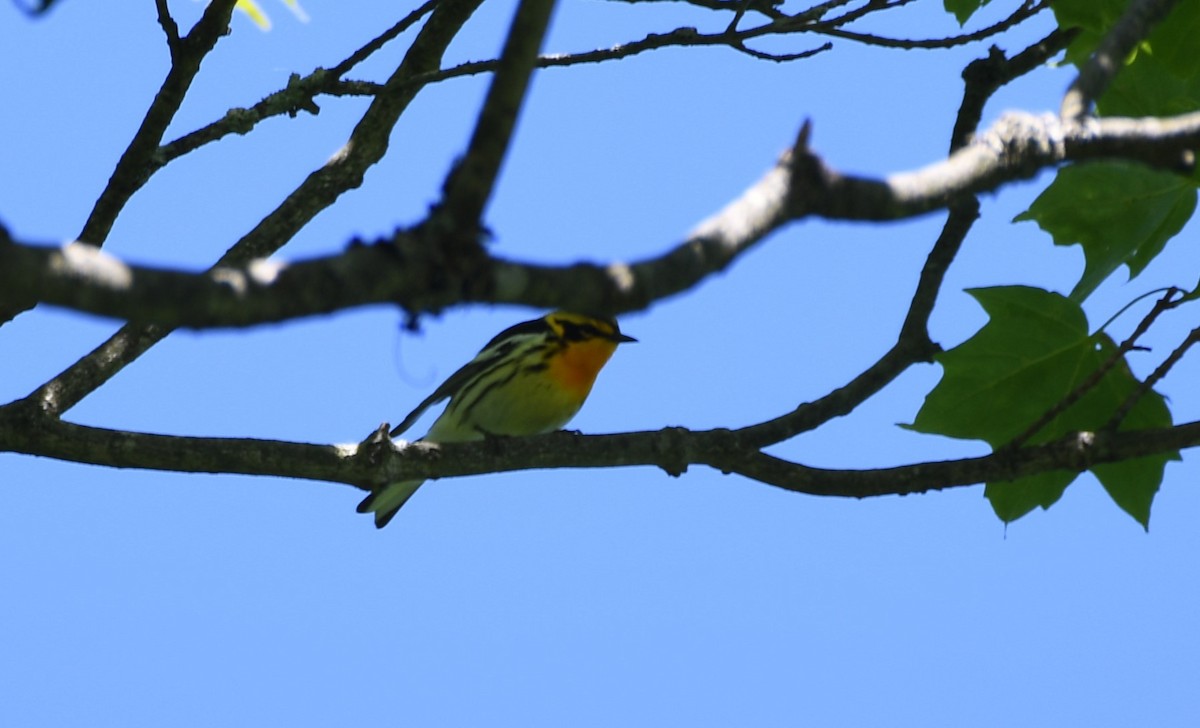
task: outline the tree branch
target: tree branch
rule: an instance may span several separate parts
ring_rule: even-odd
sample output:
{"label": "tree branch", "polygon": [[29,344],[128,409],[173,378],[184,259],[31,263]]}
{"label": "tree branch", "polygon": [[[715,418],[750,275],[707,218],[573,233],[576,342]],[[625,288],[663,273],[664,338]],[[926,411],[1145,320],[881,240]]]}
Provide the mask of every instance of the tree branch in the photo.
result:
{"label": "tree branch", "polygon": [[[316,97],[323,94],[335,96],[372,96],[383,92],[384,84],[366,81],[344,80],[344,76],[359,63],[405,30],[435,7],[438,0],[428,0],[386,32],[363,46],[342,62],[328,69],[318,69],[305,76],[293,75],[286,88],[276,91],[251,106],[232,108],[221,118],[164,145],[151,161],[157,169],[177,157],[231,134],[246,134],[260,122],[274,116],[305,110],[316,114]],[[724,45],[759,58],[776,61],[788,61],[806,58],[831,48],[829,44],[797,53],[775,54],[751,50],[744,45],[745,38],[799,32],[803,23],[813,23],[828,11],[845,4],[845,0],[836,0],[787,18],[779,13],[768,14],[777,20],[789,20],[789,24],[766,23],[746,31],[727,30],[723,33],[699,34],[695,28],[685,27],[662,33],[653,33],[640,40],[586,52],[537,56],[534,62],[536,68],[562,67],[580,64],[616,60],[660,48],[706,45]],[[499,67],[500,59],[464,63],[449,69],[430,70],[412,79],[410,85],[421,86],[450,79],[494,71]],[[731,9],[745,5],[741,0],[719,0],[709,9]],[[836,23],[846,22],[840,17]]]}
{"label": "tree branch", "polygon": [[341,62],[329,69],[329,73],[335,77],[340,78],[411,27],[421,18],[433,11],[441,0],[426,0],[422,5],[407,14],[386,31],[362,46]]}
{"label": "tree branch", "polygon": [[[206,8],[201,18],[187,35],[180,39],[177,27],[166,10],[165,2],[158,5],[159,21],[166,34],[172,63],[168,73],[133,138],[118,162],[111,177],[96,202],[78,238],[97,246],[103,245],[117,216],[131,197],[141,188],[155,169],[154,154],[166,130],[178,111],[204,59],[227,30],[236,0],[216,0]],[[0,302],[0,326],[37,304],[35,300],[17,297]]]}
{"label": "tree branch", "polygon": [[[100,247],[106,239],[117,216],[134,193],[141,188],[154,168],[153,157],[166,130],[178,111],[204,59],[227,30],[236,0],[215,0],[206,8],[202,17],[187,35],[173,43],[169,43],[172,63],[165,79],[140,126],[118,163],[108,184],[98,199],[78,238]],[[173,23],[163,25],[169,41]]]}
{"label": "tree branch", "polygon": [[1067,30],[1055,29],[1049,35],[1011,58],[1006,58],[1001,49],[992,46],[987,57],[973,61],[964,68],[962,74],[965,84],[964,96],[951,137],[951,152],[966,145],[978,127],[986,104],[999,88],[1044,64],[1067,47],[1078,34],[1078,29]]}
{"label": "tree branch", "polygon": [[[914,364],[929,361],[941,349],[928,335],[928,322],[946,273],[979,214],[979,203],[973,195],[961,195],[949,207],[949,214],[941,232],[925,261],[896,345],[875,363],[845,386],[813,402],[801,404],[791,412],[769,421],[738,430],[741,440],[761,448],[816,428],[833,418],[848,414]],[[1068,42],[1052,35],[1009,60],[994,47],[986,59],[972,63],[963,74],[965,84],[964,93],[951,141],[951,152],[958,151],[968,143],[986,102],[999,87],[1030,70],[1055,52],[1055,44]]]}
{"label": "tree branch", "polygon": [[1057,471],[1082,472],[1096,465],[1125,461],[1139,457],[1172,452],[1200,445],[1200,421],[1168,428],[1124,432],[1072,433],[1052,443],[957,460],[919,463],[889,468],[861,470],[834,470],[806,467],[761,453],[738,459],[705,463],[727,472],[736,473],[761,482],[795,492],[813,495],[863,498],[887,495],[908,495],[982,483],[1001,483],[1028,476]]}
{"label": "tree branch", "polygon": [[1045,0],[1035,3],[1030,0],[1026,0],[1019,8],[1006,18],[992,25],[970,33],[934,39],[899,39],[852,31],[839,27],[836,21],[826,21],[812,24],[805,29],[820,34],[855,41],[863,44],[890,48],[909,49],[946,49],[979,41],[1002,33],[1049,7],[1049,0]]}
{"label": "tree branch", "polygon": [[[270,94],[252,106],[231,108],[219,119],[161,146],[155,157],[158,167],[164,166],[173,160],[204,145],[218,140],[230,134],[248,134],[260,121],[283,114],[295,115],[301,109],[313,114],[320,112],[314,100],[320,93],[335,95],[346,85],[342,77],[389,41],[404,32],[432,10],[438,0],[428,0],[423,5],[408,14],[389,29],[361,47],[345,59],[329,69],[318,68],[306,76],[292,75],[286,87]],[[382,93],[383,84],[372,84],[370,94]]]}
{"label": "tree branch", "polygon": [[[773,20],[745,29],[727,27],[719,32],[703,33],[688,25],[663,32],[649,33],[643,38],[589,51],[542,55],[536,61],[536,68],[561,67],[623,59],[651,51],[669,48],[723,46],[767,60],[780,61],[803,59],[828,49],[827,45],[795,53],[781,54],[765,53],[748,49],[745,43],[749,39],[806,33],[816,33],[838,28],[867,14],[902,6],[913,0],[888,3],[869,3],[830,20],[819,21],[824,14],[848,3],[843,0],[835,0],[798,13],[794,16],[770,15]],[[433,72],[413,82],[432,83],[453,78],[494,71],[499,60],[491,59],[466,62],[450,68]],[[951,40],[913,41],[920,47],[950,47],[978,39],[965,36],[957,36]],[[372,93],[374,88],[370,83],[341,86],[346,93]],[[1006,30],[1006,26],[987,30],[985,37]],[[847,39],[866,42],[870,35],[860,39],[847,31]]]}
{"label": "tree branch", "polygon": [[986,482],[1000,482],[1054,470],[1081,472],[1099,464],[1200,446],[1200,421],[1156,430],[1072,434],[1054,442],[979,457],[864,470],[833,470],[804,466],[758,452],[729,430],[690,431],[683,428],[605,435],[581,435],[565,432],[522,438],[507,438],[434,446],[423,443],[398,448],[377,433],[359,445],[323,445],[255,439],[178,437],[93,428],[66,422],[11,405],[0,408],[0,450],[103,466],[183,472],[228,473],[273,476],[342,483],[369,490],[371,485],[406,479],[428,479],[533,469],[590,468],[651,465],[677,476],[691,465],[705,465],[787,490],[814,495],[858,498],[919,493]]}
{"label": "tree branch", "polygon": [[[400,115],[422,86],[408,83],[412,77],[439,66],[444,51],[482,0],[441,0],[387,84],[387,91],[375,98],[355,128],[342,152],[320,169],[312,173],[280,206],[233,246],[220,260],[218,264],[237,265],[271,254],[289,240],[299,229],[344,192],[360,184],[366,170],[381,158],[386,151],[391,131]],[[107,341],[32,393],[27,397],[48,414],[62,414],[171,332],[170,328],[127,324]]]}
{"label": "tree branch", "polygon": [[[0,289],[15,297],[32,297],[47,303],[127,320],[190,327],[246,326],[378,303],[401,303],[409,312],[434,311],[459,302],[514,303],[540,308],[564,307],[619,312],[637,310],[688,289],[727,266],[768,235],[788,223],[811,216],[848,220],[888,220],[915,216],[948,206],[963,196],[990,190],[1061,162],[1107,158],[1162,160],[1176,158],[1200,143],[1200,112],[1166,119],[1104,119],[1066,128],[1053,118],[1012,113],[943,162],[880,180],[838,174],[805,147],[784,155],[777,165],[742,195],[699,226],[679,245],[659,256],[632,263],[582,264],[561,268],[483,257],[467,262],[448,260],[442,250],[403,231],[372,246],[355,245],[342,254],[282,266],[260,262],[224,265],[205,273],[186,273],[126,265],[80,245],[61,249],[10,244],[0,245]],[[237,247],[226,259],[244,257]]]}
{"label": "tree branch", "polygon": [[[662,33],[651,33],[642,39],[591,51],[537,56],[535,68],[562,67],[615,60],[662,48],[723,45],[757,58],[779,62],[804,59],[833,48],[829,43],[807,50],[791,53],[769,53],[748,48],[745,39],[803,32],[822,32],[828,28],[849,40],[893,47],[944,48],[980,40],[1006,30],[1013,18],[973,33],[942,39],[908,41],[875,37],[836,30],[842,25],[859,17],[863,8],[853,14],[818,23],[823,14],[848,3],[844,0],[835,0],[789,17],[773,11],[766,14],[775,21],[746,30],[727,28],[722,33],[701,34],[695,28],[683,27]],[[274,116],[305,110],[316,114],[316,97],[323,94],[334,96],[372,96],[382,92],[383,84],[366,81],[343,80],[346,73],[429,11],[438,0],[428,0],[385,33],[365,45],[345,60],[330,69],[318,69],[305,76],[292,75],[287,87],[271,94],[249,107],[231,108],[222,118],[164,145],[153,161],[160,166],[203,145],[232,134],[245,134],[261,121]],[[430,71],[412,80],[413,85],[423,85],[497,70],[500,59],[467,62],[451,68]],[[743,0],[716,0],[707,8],[724,10],[745,7]],[[1026,12],[1023,5],[1017,12],[1023,19]]]}
{"label": "tree branch", "polygon": [[422,74],[439,67],[444,51],[483,0],[442,0],[435,8],[400,64],[358,122],[343,148],[326,164],[313,172],[281,204],[240,240],[220,259],[219,264],[237,264],[268,255],[281,247],[317,214],[331,205],[344,193],[361,185],[367,169],[379,161],[386,153],[394,126],[423,85],[410,82]]}
{"label": "tree branch", "polygon": [[1114,413],[1105,427],[1115,429],[1121,425],[1137,403],[1177,364],[1191,347],[1200,342],[1200,327],[1192,330],[1182,343],[1173,350],[1164,360],[1122,403]]}
{"label": "tree branch", "polygon": [[1121,17],[1103,39],[1084,65],[1066,93],[1060,111],[1060,116],[1065,120],[1082,121],[1098,98],[1102,95],[1123,65],[1125,60],[1139,42],[1148,36],[1155,25],[1169,14],[1178,0],[1131,0]]}
{"label": "tree branch", "polygon": [[[1148,331],[1155,320],[1164,312],[1179,305],[1178,290],[1171,287],[1141,321],[1132,333],[1089,375],[1023,431],[1002,447],[1009,449],[1021,447],[1031,440],[1043,429],[1095,388],[1114,367],[1125,364],[1125,356],[1134,349],[1139,338]],[[1140,384],[1135,393],[1127,400],[1129,407],[1155,383],[1149,379]],[[1123,406],[1117,410],[1106,429],[1117,427],[1128,411]]]}
{"label": "tree branch", "polygon": [[507,152],[554,6],[554,0],[521,0],[509,30],[501,56],[465,154],[450,172],[444,184],[444,197],[434,211],[429,222],[440,234],[445,234],[474,254],[484,254],[479,243],[484,208],[491,195],[504,158]]}
{"label": "tree branch", "polygon": [[181,42],[181,38],[178,26],[176,22],[170,13],[166,0],[155,0],[158,21],[166,37],[168,46],[172,55],[176,53]]}

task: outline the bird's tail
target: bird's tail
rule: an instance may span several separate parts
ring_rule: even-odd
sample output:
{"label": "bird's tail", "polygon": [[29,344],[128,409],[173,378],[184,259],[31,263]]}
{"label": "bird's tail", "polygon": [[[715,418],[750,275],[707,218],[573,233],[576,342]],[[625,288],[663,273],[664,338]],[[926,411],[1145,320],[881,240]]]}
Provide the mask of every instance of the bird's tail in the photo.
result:
{"label": "bird's tail", "polygon": [[382,528],[387,525],[399,510],[416,491],[424,481],[420,480],[395,482],[374,490],[360,502],[356,510],[360,513],[374,512],[375,524],[377,528]]}

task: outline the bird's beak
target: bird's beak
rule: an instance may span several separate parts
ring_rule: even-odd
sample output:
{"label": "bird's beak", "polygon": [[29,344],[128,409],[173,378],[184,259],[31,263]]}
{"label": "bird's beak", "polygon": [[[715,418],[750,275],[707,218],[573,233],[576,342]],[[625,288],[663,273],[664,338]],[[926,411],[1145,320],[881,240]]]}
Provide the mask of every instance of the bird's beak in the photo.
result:
{"label": "bird's beak", "polygon": [[618,333],[613,339],[618,343],[635,343],[639,340],[630,336],[624,334]]}

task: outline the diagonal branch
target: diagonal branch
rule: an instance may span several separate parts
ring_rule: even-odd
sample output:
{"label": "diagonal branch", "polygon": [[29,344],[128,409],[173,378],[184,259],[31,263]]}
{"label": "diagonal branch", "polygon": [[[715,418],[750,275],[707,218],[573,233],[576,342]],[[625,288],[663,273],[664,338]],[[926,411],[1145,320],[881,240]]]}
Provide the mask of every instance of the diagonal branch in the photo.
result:
{"label": "diagonal branch", "polygon": [[[154,168],[154,154],[166,130],[178,111],[204,59],[227,30],[236,0],[216,0],[206,8],[201,18],[186,36],[179,38],[178,29],[163,3],[158,4],[159,21],[167,37],[172,64],[169,71],[133,138],[119,160],[107,184],[97,200],[78,238],[97,246],[104,244],[116,218],[129,200],[146,182]],[[0,326],[36,304],[35,300],[15,296],[0,302]]]}
{"label": "diagonal branch", "polygon": [[[1018,448],[1025,445],[1047,426],[1095,388],[1114,367],[1125,364],[1125,356],[1134,349],[1138,340],[1146,332],[1162,313],[1178,305],[1181,301],[1178,289],[1170,288],[1141,321],[1130,335],[1090,374],[1033,422],[1023,431],[1003,446],[1004,450]],[[1148,391],[1157,379],[1151,378],[1140,384],[1136,391],[1127,401],[1134,402]],[[1115,428],[1127,413],[1121,407],[1110,421],[1109,427]]]}
{"label": "diagonal branch", "polygon": [[1120,70],[1125,60],[1139,42],[1146,38],[1157,23],[1167,16],[1178,0],[1131,0],[1122,15],[1102,40],[1084,65],[1066,93],[1059,113],[1064,120],[1080,122],[1088,113],[1094,103],[1104,92]]}
{"label": "diagonal branch", "polygon": [[[342,152],[320,169],[314,172],[277,208],[221,257],[219,264],[239,264],[273,253],[319,212],[334,202],[342,193],[359,185],[367,169],[380,159],[386,151],[392,128],[421,87],[408,83],[412,78],[439,66],[444,51],[482,0],[442,0],[416,38],[383,92],[375,98],[355,128]],[[61,415],[170,333],[171,328],[154,325],[127,324],[107,341],[30,394],[26,399],[46,414],[52,416]]]}
{"label": "diagonal branch", "polygon": [[1114,413],[1104,429],[1115,429],[1121,426],[1125,419],[1136,405],[1178,363],[1190,348],[1200,342],[1200,327],[1192,330],[1180,345],[1176,347],[1152,373],[1124,400]]}
{"label": "diagonal branch", "polygon": [[158,21],[166,37],[172,56],[177,52],[182,39],[176,22],[170,13],[166,0],[155,0]]}
{"label": "diagonal branch", "polygon": [[431,217],[430,224],[440,233],[443,229],[453,239],[469,238],[467,249],[482,253],[478,245],[478,235],[485,206],[492,193],[504,158],[507,152],[554,6],[555,0],[521,0],[509,30],[502,53],[466,152],[448,176],[444,184],[444,196]]}
{"label": "diagonal branch", "polygon": [[965,84],[963,100],[957,115],[954,130],[951,136],[951,152],[966,145],[981,121],[985,105],[999,88],[1044,64],[1067,47],[1078,34],[1078,29],[1067,30],[1055,29],[1049,35],[1008,59],[1000,49],[993,47],[985,58],[975,60],[965,67],[962,74]]}
{"label": "diagonal branch", "polygon": [[154,168],[153,157],[166,130],[181,106],[203,60],[227,31],[236,0],[216,0],[206,8],[200,20],[186,36],[172,40],[171,23],[165,25],[171,53],[171,68],[134,137],[118,162],[111,178],[98,199],[78,238],[98,246],[103,244],[115,220],[130,198],[142,187]]}
{"label": "diagonal branch", "polygon": [[[846,385],[813,402],[801,404],[792,411],[774,419],[740,429],[738,433],[742,440],[761,448],[816,428],[833,418],[848,414],[914,364],[931,361],[940,348],[929,336],[928,323],[947,271],[979,214],[979,202],[973,195],[963,195],[948,207],[949,214],[941,232],[925,261],[896,344],[882,357]],[[983,107],[998,88],[1031,70],[1047,59],[1068,42],[1069,34],[1058,37],[1052,35],[1010,59],[994,47],[986,58],[971,64],[963,73],[965,85],[962,104],[957,116],[950,147],[952,153],[966,147],[978,123]]]}
{"label": "diagonal branch", "polygon": [[444,51],[483,0],[444,0],[437,5],[400,64],[358,122],[345,145],[329,162],[309,175],[281,204],[240,240],[220,259],[219,264],[237,264],[268,255],[279,249],[320,212],[330,206],[344,193],[360,186],[367,170],[381,159],[387,151],[394,126],[423,85],[410,83],[416,77],[440,66]]}
{"label": "diagonal branch", "polygon": [[[385,32],[368,42],[345,59],[329,69],[318,68],[306,76],[292,75],[286,87],[270,94],[251,106],[231,108],[219,119],[162,145],[152,161],[156,166],[153,171],[204,145],[221,139],[230,134],[248,134],[260,121],[283,114],[295,115],[300,109],[316,114],[319,110],[314,100],[321,93],[336,94],[344,85],[342,77],[385,44],[414,25],[437,5],[437,0],[428,0],[423,5],[409,13]],[[372,94],[382,93],[383,84],[372,85]]]}

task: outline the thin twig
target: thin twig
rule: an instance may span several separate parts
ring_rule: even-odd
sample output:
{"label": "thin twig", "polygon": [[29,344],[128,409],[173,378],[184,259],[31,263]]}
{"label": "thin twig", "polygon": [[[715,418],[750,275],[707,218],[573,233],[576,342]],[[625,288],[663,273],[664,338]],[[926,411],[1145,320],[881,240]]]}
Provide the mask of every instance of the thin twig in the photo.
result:
{"label": "thin twig", "polygon": [[154,168],[152,160],[166,130],[178,111],[204,59],[227,30],[236,0],[215,0],[205,8],[204,14],[191,31],[176,44],[171,67],[134,137],[118,162],[108,183],[98,199],[78,238],[96,246],[103,245],[114,222],[127,202],[144,184],[150,175],[146,170]]}
{"label": "thin twig", "polygon": [[1038,434],[1044,428],[1067,410],[1098,385],[1101,381],[1135,346],[1137,341],[1162,313],[1174,307],[1179,303],[1175,296],[1180,292],[1172,287],[1159,299],[1151,310],[1141,321],[1129,337],[1119,345],[1113,353],[1093,372],[1045,412],[1033,423],[1000,449],[1012,450],[1023,446]]}
{"label": "thin twig", "polygon": [[286,87],[270,94],[250,107],[237,107],[229,109],[223,117],[161,146],[153,161],[155,171],[181,156],[231,134],[247,134],[262,121],[275,116],[286,114],[292,116],[302,110],[315,114],[319,111],[314,100],[320,94],[373,96],[383,92],[385,84],[342,81],[342,77],[388,42],[413,26],[435,6],[439,0],[429,0],[420,7],[409,13],[388,30],[362,46],[345,59],[329,69],[318,68],[306,76],[291,75]]}
{"label": "thin twig", "polygon": [[834,28],[844,26],[856,21],[870,14],[902,7],[916,1],[914,0],[870,0],[859,7],[848,11],[839,16],[810,25],[808,23],[806,13],[800,13],[791,24],[797,28],[809,29],[814,25],[827,28]]}
{"label": "thin twig", "polygon": [[834,49],[832,43],[827,42],[819,46],[804,51],[782,54],[770,53],[749,48],[742,43],[738,42],[731,44],[732,48],[752,57],[762,60],[768,60],[776,62],[788,62],[810,58],[821,53]]}
{"label": "thin twig", "polygon": [[[334,202],[342,193],[358,185],[367,169],[381,158],[386,150],[391,131],[402,113],[421,87],[408,84],[409,78],[439,66],[444,51],[482,0],[441,0],[389,81],[387,91],[376,97],[352,133],[345,152],[313,173],[277,208],[223,255],[217,265],[232,265],[267,256],[283,245],[314,216]],[[111,338],[26,397],[32,407],[48,416],[60,416],[171,332],[171,328],[152,325],[126,324]]]}
{"label": "thin twig", "polygon": [[806,10],[797,13],[790,17],[790,21],[798,23],[811,23],[819,21],[830,12],[846,5],[850,4],[851,0],[828,0],[813,6]]}
{"label": "thin twig", "polygon": [[431,12],[437,5],[440,0],[428,0],[420,6],[406,15],[386,31],[362,46],[345,59],[328,70],[329,74],[335,78],[342,78],[356,66],[371,56],[389,42],[397,37],[414,25],[418,20]]}
{"label": "thin twig", "polygon": [[155,0],[158,21],[163,30],[167,40],[169,50],[171,55],[173,61],[179,48],[181,41],[178,25],[171,15],[166,0]]}
{"label": "thin twig", "polygon": [[1010,16],[992,25],[974,32],[937,39],[899,39],[846,30],[832,23],[822,23],[814,24],[806,29],[813,32],[881,47],[905,49],[946,49],[979,41],[1001,33],[1022,22],[1048,7],[1050,0],[1043,0],[1037,3],[1027,0]]}
{"label": "thin twig", "polygon": [[[107,184],[97,200],[78,238],[97,246],[103,245],[117,217],[129,200],[145,183],[154,167],[154,155],[165,131],[177,113],[203,59],[214,47],[227,28],[236,0],[221,0],[210,3],[201,18],[185,38],[178,39],[178,29],[165,11],[165,3],[159,4],[159,17],[170,42],[173,33],[177,41],[171,44],[171,67],[142,122],[117,164]],[[0,303],[0,325],[6,323],[22,312],[33,307],[35,301],[13,297]]]}
{"label": "thin twig", "polygon": [[[680,27],[663,33],[651,33],[641,39],[617,44],[607,48],[571,53],[542,55],[537,60],[537,68],[563,67],[622,59],[651,51],[669,48],[723,46],[767,60],[774,61],[804,59],[824,50],[825,46],[792,54],[777,54],[749,50],[745,41],[765,37],[813,32],[812,26],[804,12],[794,16],[731,32],[702,33],[692,27]],[[466,62],[414,79],[414,83],[434,83],[454,78],[490,72],[496,68],[497,59]],[[825,23],[832,28],[859,18],[865,13],[900,7],[913,0],[902,0],[886,5],[869,5]],[[341,86],[339,92],[358,94],[372,91],[370,83],[356,83],[352,86]],[[846,3],[834,2],[821,7],[835,8]]]}
{"label": "thin twig", "polygon": [[[347,80],[343,77],[363,60],[410,27],[435,5],[438,0],[429,0],[387,31],[363,46],[337,65],[327,69],[318,69],[305,76],[293,76],[286,88],[278,90],[249,107],[231,108],[219,119],[163,145],[153,161],[155,170],[176,158],[230,134],[246,134],[265,119],[284,114],[295,114],[298,110],[316,111],[315,98],[320,95],[343,96],[373,96],[383,91],[384,84],[361,80]],[[801,52],[781,54],[758,51],[745,46],[745,39],[785,31],[781,25],[768,23],[746,31],[734,33],[701,34],[692,28],[680,28],[664,33],[650,34],[644,39],[597,50],[570,54],[553,54],[538,56],[536,68],[552,68],[617,60],[652,50],[673,47],[724,45],[757,58],[779,62],[805,59],[831,48],[828,44]],[[498,59],[466,62],[452,68],[433,71],[412,79],[412,85],[422,85],[494,71],[499,63]],[[820,15],[844,4],[848,0],[836,0],[803,12],[791,19]],[[726,2],[713,9],[730,9],[731,3]],[[764,13],[773,18],[784,19],[780,14]]]}
{"label": "thin twig", "polygon": [[1122,403],[1104,427],[1105,430],[1117,430],[1128,415],[1136,405],[1178,362],[1191,347],[1200,341],[1200,327],[1192,330],[1182,343],[1143,381],[1136,388]]}

